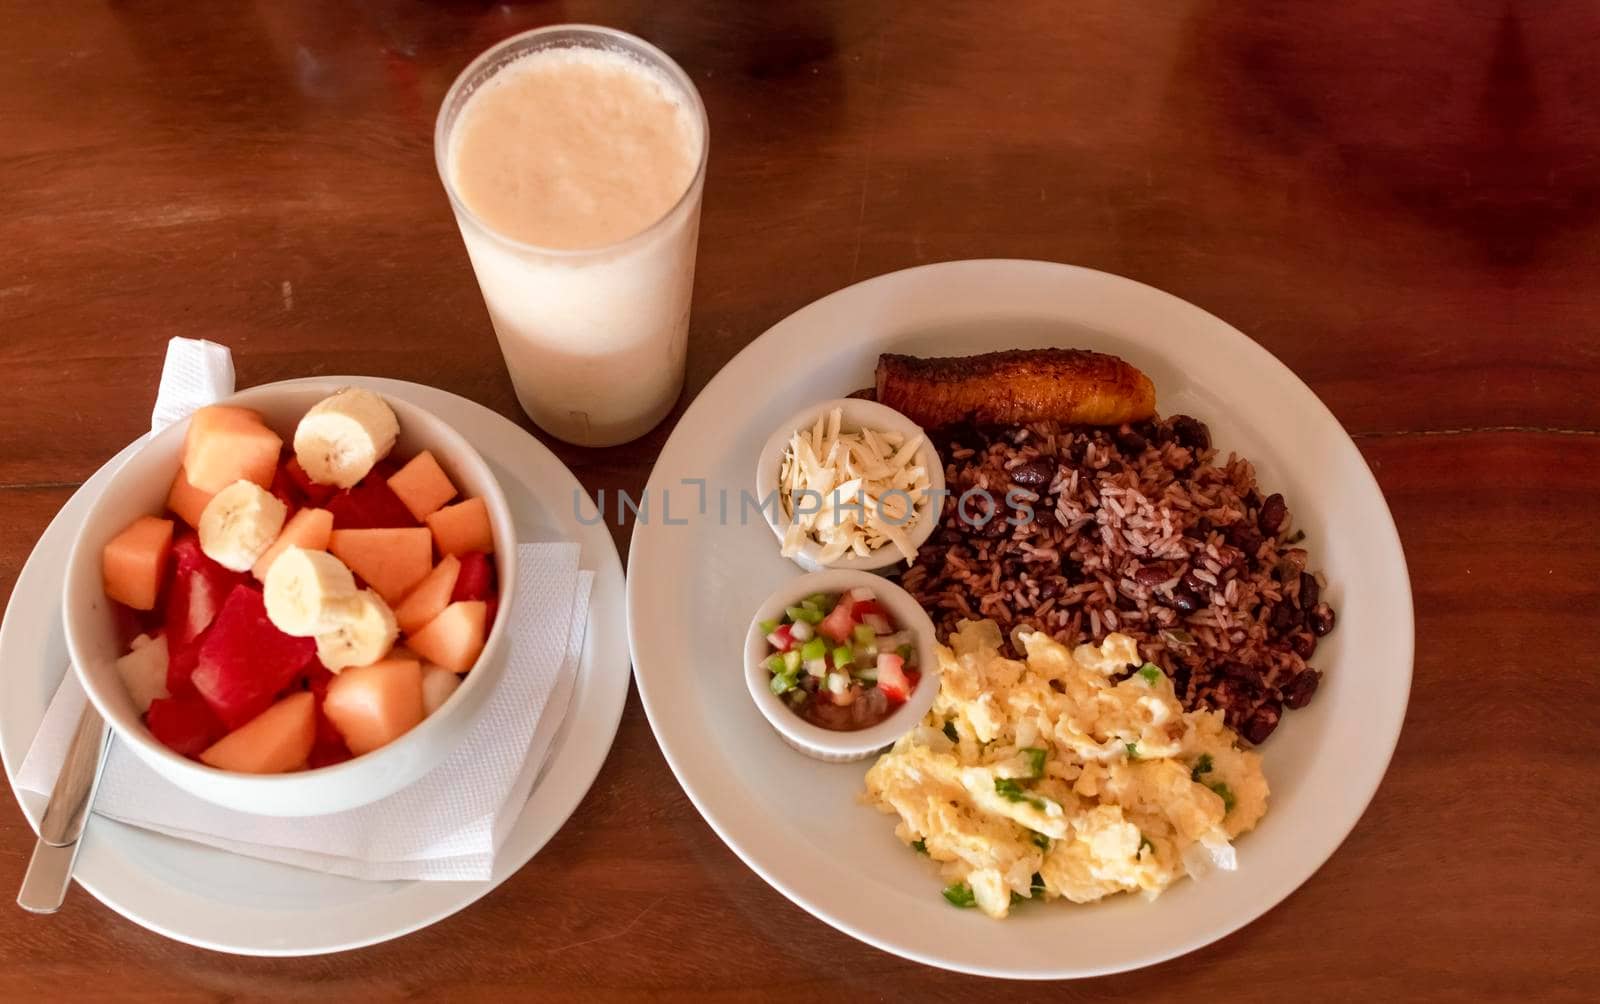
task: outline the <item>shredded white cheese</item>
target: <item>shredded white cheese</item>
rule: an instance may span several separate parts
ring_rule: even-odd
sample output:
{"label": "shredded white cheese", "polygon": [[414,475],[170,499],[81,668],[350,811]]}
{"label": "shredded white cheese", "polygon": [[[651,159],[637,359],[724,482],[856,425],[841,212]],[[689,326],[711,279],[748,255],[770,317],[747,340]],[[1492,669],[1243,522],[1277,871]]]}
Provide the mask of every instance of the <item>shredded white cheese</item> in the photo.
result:
{"label": "shredded white cheese", "polygon": [[792,558],[809,542],[822,546],[817,560],[827,565],[850,553],[864,557],[886,544],[892,544],[907,562],[914,562],[915,552],[908,534],[917,521],[928,517],[930,480],[926,468],[916,462],[924,438],[919,434],[908,440],[900,433],[866,428],[856,431],[842,431],[842,409],[835,409],[819,417],[811,429],[795,431],[783,459],[780,477],[780,503],[791,522],[782,544],[782,555]]}

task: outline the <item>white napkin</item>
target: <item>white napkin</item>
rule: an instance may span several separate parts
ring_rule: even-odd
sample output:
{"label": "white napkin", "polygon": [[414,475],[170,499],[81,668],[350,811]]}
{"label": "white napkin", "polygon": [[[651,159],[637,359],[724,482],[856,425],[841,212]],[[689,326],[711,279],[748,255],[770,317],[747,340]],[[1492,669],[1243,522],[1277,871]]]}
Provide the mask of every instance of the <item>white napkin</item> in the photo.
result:
{"label": "white napkin", "polygon": [[167,426],[186,417],[195,410],[233,393],[235,388],[235,372],[230,350],[225,346],[208,341],[173,337],[169,342],[160,385],[152,415],[152,432],[159,432]]}
{"label": "white napkin", "polygon": [[[95,813],[130,824],[246,855],[352,877],[379,880],[397,879],[488,880],[497,850],[521,812],[563,722],[583,646],[593,574],[577,570],[579,545],[567,543],[520,544],[515,607],[501,611],[511,629],[505,673],[471,732],[441,765],[410,787],[368,806],[330,815],[289,819],[238,813],[198,799],[163,779],[114,739],[94,807]],[[18,787],[46,795],[52,789],[86,698],[70,671],[55,694],[17,776]],[[169,371],[175,364],[190,376],[218,372],[210,343],[188,342],[209,349],[169,348]],[[204,403],[215,384],[199,383],[200,390],[182,392],[191,409]]]}

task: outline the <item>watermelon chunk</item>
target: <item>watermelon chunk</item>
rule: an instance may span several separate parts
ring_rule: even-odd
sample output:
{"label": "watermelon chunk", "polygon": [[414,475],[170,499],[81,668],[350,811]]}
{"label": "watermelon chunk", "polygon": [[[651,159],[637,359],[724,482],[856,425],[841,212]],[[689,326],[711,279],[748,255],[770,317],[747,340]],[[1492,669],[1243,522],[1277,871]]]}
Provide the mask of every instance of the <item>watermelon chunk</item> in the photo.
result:
{"label": "watermelon chunk", "polygon": [[340,492],[329,499],[324,507],[334,514],[334,528],[340,530],[410,528],[422,526],[383,478],[370,475],[353,488]]}
{"label": "watermelon chunk", "polygon": [[451,597],[451,602],[478,600],[486,601],[494,597],[496,591],[494,566],[488,555],[481,552],[471,551],[457,555],[461,567]]}
{"label": "watermelon chunk", "polygon": [[298,497],[304,500],[305,504],[321,508],[339,491],[335,487],[314,482],[295,457],[291,456],[280,467],[281,474],[289,481]]}
{"label": "watermelon chunk", "polygon": [[198,661],[191,678],[194,687],[228,728],[238,728],[265,711],[315,657],[315,639],[290,637],[277,629],[268,618],[261,593],[247,586],[238,586],[231,592],[200,646]]}
{"label": "watermelon chunk", "polygon": [[228,730],[200,697],[192,694],[156,699],[151,702],[146,718],[147,726],[158,741],[183,756],[194,758],[226,734]]}
{"label": "watermelon chunk", "polygon": [[173,542],[173,571],[166,591],[165,630],[169,645],[168,690],[174,695],[192,692],[190,676],[198,661],[199,649],[205,633],[228,596],[235,588],[248,582],[248,576],[225,569],[202,553],[196,534],[186,532]]}

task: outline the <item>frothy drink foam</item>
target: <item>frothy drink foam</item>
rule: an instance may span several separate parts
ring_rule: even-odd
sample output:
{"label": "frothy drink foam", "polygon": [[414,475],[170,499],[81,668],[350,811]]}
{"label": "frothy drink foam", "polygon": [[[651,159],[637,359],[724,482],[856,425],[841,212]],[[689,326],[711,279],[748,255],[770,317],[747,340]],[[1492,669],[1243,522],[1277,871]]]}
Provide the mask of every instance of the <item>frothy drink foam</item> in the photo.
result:
{"label": "frothy drink foam", "polygon": [[699,213],[698,168],[705,136],[681,89],[664,74],[621,52],[577,47],[540,50],[518,58],[483,83],[466,101],[451,133],[448,162],[451,182],[461,201],[490,231],[460,218],[463,237],[523,408],[541,427],[566,440],[585,445],[611,445],[641,436],[667,414],[681,390]]}

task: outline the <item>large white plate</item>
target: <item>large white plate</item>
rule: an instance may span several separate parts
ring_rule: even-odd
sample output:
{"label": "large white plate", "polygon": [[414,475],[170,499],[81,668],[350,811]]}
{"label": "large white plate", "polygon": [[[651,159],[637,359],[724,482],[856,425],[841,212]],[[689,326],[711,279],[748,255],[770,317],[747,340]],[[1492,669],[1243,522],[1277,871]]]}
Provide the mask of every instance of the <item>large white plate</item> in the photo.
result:
{"label": "large white plate", "polygon": [[[628,597],[635,674],[649,719],[671,768],[708,822],[740,857],[782,893],[827,923],[880,948],[928,964],[976,974],[1030,978],[1067,978],[1128,970],[1194,950],[1252,921],[1288,895],[1323,863],[1353,827],[1378,786],[1399,735],[1409,691],[1413,649],[1411,596],[1403,554],[1385,501],[1359,453],[1329,411],[1292,373],[1238,331],[1185,301],[1126,279],[1056,263],[994,260],[945,263],[882,276],[823,298],[777,324],[730,362],[686,412],[662,453],[648,485],[649,518],[638,521],[631,544]],[[934,867],[892,836],[892,819],[856,802],[865,765],[823,765],[791,751],[762,719],[742,686],[741,650],[750,612],[795,568],[782,558],[759,513],[741,523],[738,492],[752,483],[757,452],[778,422],[807,403],[868,386],[880,351],[943,355],[1050,345],[1093,348],[1121,355],[1151,375],[1162,413],[1191,413],[1210,423],[1215,443],[1254,459],[1263,484],[1285,493],[1317,564],[1326,570],[1340,623],[1312,661],[1327,674],[1312,705],[1290,715],[1263,749],[1274,798],[1261,827],[1239,840],[1240,871],[1177,885],[1153,904],[1131,896],[1080,907],[1060,903],[1018,910],[1004,923],[946,905]],[[721,519],[718,489],[730,491],[728,520]]]}
{"label": "large white plate", "polygon": [[[508,497],[521,541],[564,540],[581,543],[580,567],[595,571],[590,623],[567,717],[533,793],[502,847],[488,882],[365,882],[242,857],[94,817],[76,865],[75,879],[107,906],[146,928],[200,947],[246,955],[293,956],[329,953],[374,944],[415,931],[454,913],[486,894],[526,863],[565,822],[587,791],[610,749],[628,690],[628,656],[624,646],[624,582],[616,546],[577,480],[553,454],[512,422],[462,397],[408,382],[364,377],[333,377],[417,404],[449,422],[478,449],[493,469]],[[69,662],[59,613],[65,555],[86,507],[131,446],[101,469],[68,501],[43,535],[16,582],[0,634],[0,747],[6,775],[35,830],[46,799],[15,788],[14,776]]]}

